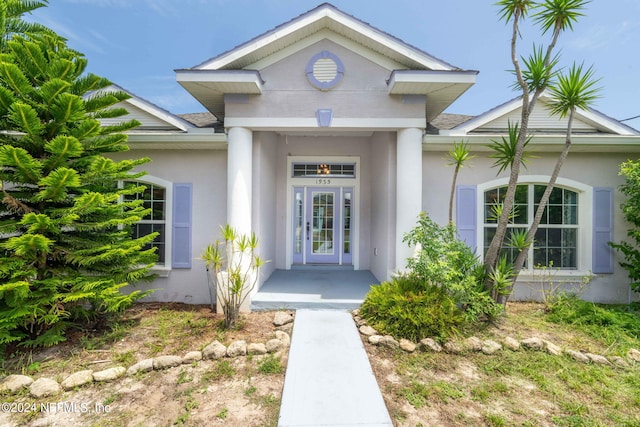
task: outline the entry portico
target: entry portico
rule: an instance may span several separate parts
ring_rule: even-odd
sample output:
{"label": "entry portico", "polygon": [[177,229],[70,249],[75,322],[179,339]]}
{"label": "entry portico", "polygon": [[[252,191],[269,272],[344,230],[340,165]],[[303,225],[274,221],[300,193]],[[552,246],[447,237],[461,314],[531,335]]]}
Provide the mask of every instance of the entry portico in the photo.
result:
{"label": "entry portico", "polygon": [[422,144],[427,123],[443,111],[475,82],[476,72],[461,70],[364,23],[326,3],[317,8],[232,50],[192,68],[177,71],[177,81],[223,122],[227,135],[227,222],[241,232],[255,232],[260,240],[262,255],[272,261],[264,271],[266,278],[276,269],[288,269],[300,264],[329,265],[351,265],[356,270],[371,270],[378,280],[385,280],[395,271],[402,269],[411,251],[402,240],[402,235],[413,227],[422,208]]}

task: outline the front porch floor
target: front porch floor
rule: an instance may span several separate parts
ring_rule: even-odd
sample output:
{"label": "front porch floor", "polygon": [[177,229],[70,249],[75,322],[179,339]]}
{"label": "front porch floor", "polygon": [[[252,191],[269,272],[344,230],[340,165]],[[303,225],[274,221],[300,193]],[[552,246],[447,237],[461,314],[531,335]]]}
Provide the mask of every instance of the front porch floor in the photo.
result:
{"label": "front porch floor", "polygon": [[325,270],[321,269],[311,270],[275,270],[252,299],[251,310],[296,309],[329,309],[350,310],[360,307],[371,285],[379,283],[370,271],[364,270],[357,271],[349,270]]}

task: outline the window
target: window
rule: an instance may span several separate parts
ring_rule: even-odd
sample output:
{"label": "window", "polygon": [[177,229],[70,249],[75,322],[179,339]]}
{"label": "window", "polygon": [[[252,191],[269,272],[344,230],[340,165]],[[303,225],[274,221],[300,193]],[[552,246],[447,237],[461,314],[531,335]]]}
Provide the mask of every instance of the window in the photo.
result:
{"label": "window", "polygon": [[320,177],[343,178],[355,178],[355,163],[293,163],[292,174],[293,178],[304,177]]}
{"label": "window", "polygon": [[[534,266],[551,266],[562,269],[578,269],[578,237],[579,233],[578,202],[579,198],[577,192],[561,187],[555,187],[552,192],[534,239],[533,249],[529,254],[525,267]],[[509,260],[513,261],[517,255],[517,250],[508,244],[510,234],[517,230],[528,230],[533,221],[534,215],[545,189],[547,185],[527,184],[517,186],[514,204],[503,250]],[[507,186],[485,190],[484,195],[483,215],[484,219],[484,245],[485,253],[491,242],[496,230],[501,204],[504,200]]]}
{"label": "window", "polygon": [[143,193],[124,196],[124,201],[143,200],[143,206],[148,209],[151,209],[151,213],[133,226],[133,237],[138,238],[149,234],[153,232],[158,232],[159,234],[150,245],[146,246],[144,249],[155,247],[158,258],[157,264],[164,265],[166,261],[167,253],[166,247],[167,241],[167,233],[166,229],[167,219],[167,193],[165,187],[156,184],[127,182],[124,185],[143,185],[146,187]]}

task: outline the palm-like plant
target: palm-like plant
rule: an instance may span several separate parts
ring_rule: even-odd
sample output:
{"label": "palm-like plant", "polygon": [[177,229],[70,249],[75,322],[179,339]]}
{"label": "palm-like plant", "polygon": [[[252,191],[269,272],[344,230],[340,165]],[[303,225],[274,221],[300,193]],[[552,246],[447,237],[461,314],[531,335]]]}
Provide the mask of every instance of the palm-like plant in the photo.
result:
{"label": "palm-like plant", "polygon": [[476,157],[470,154],[470,150],[467,143],[463,142],[458,143],[454,143],[454,147],[448,152],[448,164],[454,166],[454,173],[452,181],[449,204],[449,224],[453,224],[453,203],[457,179],[460,170],[465,164],[469,160]]}
{"label": "palm-like plant", "polygon": [[[525,0],[500,0],[497,4],[499,8],[499,18],[512,24],[511,49],[511,58],[517,83],[522,93],[522,104],[520,124],[516,147],[513,151],[513,160],[510,165],[511,169],[507,189],[504,200],[504,210],[496,228],[496,232],[485,255],[485,268],[489,271],[495,270],[507,230],[509,220],[508,215],[514,203],[517,185],[528,136],[529,118],[539,98],[553,83],[554,71],[558,58],[554,51],[560,35],[567,30],[572,30],[589,0],[547,0],[540,2]],[[551,38],[546,50],[541,47],[535,48],[533,54],[524,61],[524,71],[517,52],[517,42],[520,37],[520,23],[533,11],[533,18],[543,34],[551,33]],[[487,287],[491,288],[491,283],[487,283]]]}
{"label": "palm-like plant", "polygon": [[[512,123],[508,120],[508,136],[506,137],[502,136],[500,140],[491,140],[489,147],[493,152],[489,157],[495,159],[493,167],[498,167],[497,175],[508,168],[513,169],[513,164],[515,160],[518,143],[519,129],[518,123]],[[520,164],[526,168],[528,160],[533,157],[528,151],[524,151],[520,158]],[[523,144],[523,148],[526,148],[534,136],[528,136]]]}

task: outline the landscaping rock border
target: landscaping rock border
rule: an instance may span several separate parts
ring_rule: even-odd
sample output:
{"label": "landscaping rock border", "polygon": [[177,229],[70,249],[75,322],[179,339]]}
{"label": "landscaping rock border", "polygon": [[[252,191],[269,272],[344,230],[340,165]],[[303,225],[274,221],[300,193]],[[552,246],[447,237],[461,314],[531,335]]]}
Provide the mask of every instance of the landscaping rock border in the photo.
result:
{"label": "landscaping rock border", "polygon": [[418,343],[413,343],[405,339],[398,340],[388,335],[383,335],[367,324],[366,320],[360,317],[358,308],[351,313],[361,335],[372,345],[389,347],[395,349],[400,349],[411,354],[418,349],[424,352],[444,352],[452,354],[462,354],[474,352],[480,352],[487,355],[495,355],[506,349],[510,351],[519,351],[523,348],[532,351],[543,351],[555,356],[561,356],[565,354],[577,362],[594,364],[609,365],[627,369],[634,367],[640,367],[640,351],[632,348],[627,352],[626,359],[619,356],[612,356],[606,357],[602,355],[562,348],[553,342],[537,337],[531,337],[519,341],[513,337],[505,336],[501,343],[491,340],[482,340],[476,336],[469,337],[461,341],[447,341],[442,346],[432,338],[424,338]]}
{"label": "landscaping rock border", "polygon": [[[275,338],[271,339],[266,343],[247,343],[242,340],[234,341],[227,347],[218,341],[214,341],[199,351],[190,351],[183,357],[175,355],[164,355],[141,360],[132,365],[128,369],[122,366],[112,367],[101,371],[85,370],[77,371],[65,377],[60,383],[54,379],[43,377],[36,380],[29,376],[21,375],[9,375],[0,382],[0,393],[16,394],[25,388],[29,388],[29,394],[36,398],[53,396],[66,391],[97,382],[113,381],[124,376],[130,376],[154,370],[164,370],[184,364],[189,364],[206,359],[234,358],[249,355],[258,355],[278,352],[289,347],[291,341],[290,336],[286,331],[276,330],[274,334]],[[294,315],[287,312],[279,311],[274,314],[274,326],[289,325],[294,320]]]}

